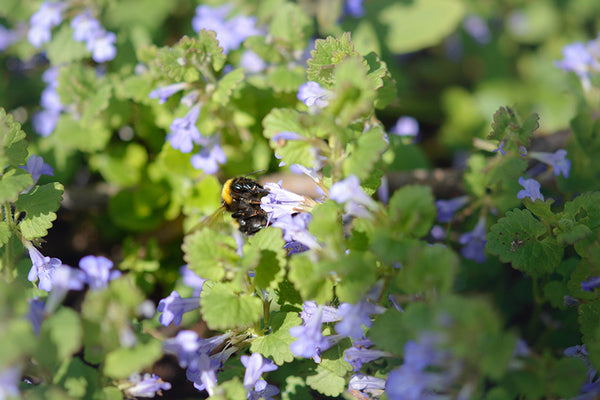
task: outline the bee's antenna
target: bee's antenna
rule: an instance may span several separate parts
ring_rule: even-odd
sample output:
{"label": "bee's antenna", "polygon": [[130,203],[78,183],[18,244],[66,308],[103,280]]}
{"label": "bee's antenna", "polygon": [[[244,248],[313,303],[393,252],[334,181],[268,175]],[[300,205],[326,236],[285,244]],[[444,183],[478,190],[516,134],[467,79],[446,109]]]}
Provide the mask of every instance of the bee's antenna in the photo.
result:
{"label": "bee's antenna", "polygon": [[256,174],[261,172],[265,172],[265,170],[259,170],[252,172],[245,175],[244,178],[248,177],[248,176]]}

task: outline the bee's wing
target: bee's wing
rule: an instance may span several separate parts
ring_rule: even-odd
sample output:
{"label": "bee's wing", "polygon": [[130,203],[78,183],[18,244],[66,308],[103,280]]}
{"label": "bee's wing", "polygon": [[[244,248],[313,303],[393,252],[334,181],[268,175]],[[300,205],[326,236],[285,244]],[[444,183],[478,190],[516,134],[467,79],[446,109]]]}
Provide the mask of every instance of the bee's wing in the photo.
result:
{"label": "bee's wing", "polygon": [[224,214],[225,208],[222,204],[217,210],[210,215],[206,216],[200,220],[197,224],[193,226],[185,232],[186,234],[200,230],[206,227],[212,227],[216,225],[221,219]]}

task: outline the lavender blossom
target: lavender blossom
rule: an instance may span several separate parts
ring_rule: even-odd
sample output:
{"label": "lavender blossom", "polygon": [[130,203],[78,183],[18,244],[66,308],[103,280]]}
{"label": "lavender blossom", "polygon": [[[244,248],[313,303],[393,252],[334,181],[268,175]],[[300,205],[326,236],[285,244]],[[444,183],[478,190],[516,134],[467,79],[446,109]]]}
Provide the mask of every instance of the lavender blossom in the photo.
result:
{"label": "lavender blossom", "polygon": [[310,81],[299,86],[297,97],[301,101],[311,110],[314,111],[324,108],[329,104],[329,100],[333,97],[333,93],[330,91],[321,87],[318,82]]}
{"label": "lavender blossom", "polygon": [[562,50],[563,58],[564,59],[553,62],[555,66],[562,69],[566,72],[574,72],[579,78],[585,90],[591,89],[590,72],[599,70],[599,65],[590,49],[586,44],[580,42],[576,42],[565,46]]}
{"label": "lavender blossom", "polygon": [[41,325],[44,319],[45,315],[45,306],[43,300],[37,297],[29,300],[29,311],[26,317],[30,321],[35,335],[39,336]]}
{"label": "lavender blossom", "polygon": [[600,276],[597,276],[581,282],[581,289],[585,291],[592,292],[596,287],[600,286]]}
{"label": "lavender blossom", "polygon": [[294,216],[290,215],[285,215],[272,221],[271,224],[274,227],[281,228],[283,232],[283,237],[286,242],[298,242],[309,248],[315,248],[319,247],[319,244],[315,237],[307,230],[308,225],[312,219],[312,215],[308,213],[300,213]]}
{"label": "lavender blossom", "polygon": [[156,311],[163,313],[159,317],[159,322],[164,326],[168,326],[172,323],[176,326],[180,325],[182,320],[183,314],[198,309],[200,306],[200,297],[185,298],[181,298],[178,292],[174,290],[169,296],[160,300]]}
{"label": "lavender blossom", "polygon": [[209,357],[208,353],[202,352],[196,358],[196,363],[187,369],[186,374],[187,379],[193,382],[195,388],[199,390],[206,390],[211,397],[214,393],[214,389],[217,384],[217,371],[221,364],[218,360]]}
{"label": "lavender blossom", "polygon": [[86,274],[82,271],[66,265],[61,265],[54,270],[53,283],[54,283],[47,300],[46,307],[47,313],[52,313],[65,297],[70,290],[83,290],[86,279]]}
{"label": "lavender blossom", "polygon": [[105,257],[89,255],[82,258],[79,262],[80,269],[84,271],[86,275],[86,282],[92,290],[99,290],[107,287],[110,281],[121,276],[121,272],[117,270],[111,270],[113,267],[113,262]]}
{"label": "lavender blossom", "polygon": [[462,196],[446,200],[436,200],[435,205],[437,209],[437,218],[438,222],[442,223],[446,223],[451,221],[454,213],[468,203],[470,197],[466,196]]}
{"label": "lavender blossom", "polygon": [[338,315],[342,317],[342,320],[336,324],[335,329],[338,334],[351,337],[356,339],[364,336],[362,325],[366,327],[371,327],[372,323],[370,315],[375,314],[380,314],[384,312],[385,308],[369,302],[362,300],[355,305],[347,303],[342,303],[338,309]]}
{"label": "lavender blossom", "polygon": [[49,292],[52,288],[54,283],[54,274],[56,269],[63,264],[59,258],[53,258],[45,256],[30,243],[26,243],[26,247],[29,253],[30,258],[33,263],[28,275],[28,280],[32,282],[39,278],[39,283],[38,285],[39,289]]}
{"label": "lavender blossom", "polygon": [[465,31],[478,43],[483,45],[489,43],[491,39],[491,33],[486,21],[482,18],[476,15],[469,15],[463,19],[462,24]]}
{"label": "lavender blossom", "polygon": [[176,93],[187,88],[189,85],[184,82],[180,83],[176,83],[169,85],[160,87],[150,92],[148,96],[151,99],[159,99],[159,104],[164,104],[167,100],[170,97]]}
{"label": "lavender blossom", "polygon": [[57,91],[58,83],[58,79],[59,67],[53,67],[47,69],[42,75],[42,79],[47,85],[43,91],[41,96],[40,103],[43,109],[34,114],[32,121],[35,129],[38,134],[45,137],[51,134],[55,128],[61,113],[64,109]]}
{"label": "lavender blossom", "polygon": [[203,147],[199,153],[193,155],[190,160],[192,165],[195,169],[200,169],[207,174],[213,174],[217,172],[219,168],[219,164],[224,164],[227,160],[224,152],[216,140],[212,140],[207,146]]}
{"label": "lavender blossom", "polygon": [[538,160],[548,165],[552,166],[554,175],[557,176],[561,174],[568,179],[571,165],[571,161],[566,158],[567,152],[565,149],[558,149],[555,153],[541,152],[531,152],[530,157]]}
{"label": "lavender blossom", "polygon": [[45,43],[49,42],[51,38],[51,29],[61,23],[63,18],[62,14],[67,4],[63,2],[53,2],[45,1],[40,7],[30,18],[30,27],[27,36],[28,40],[34,47],[39,48]]}
{"label": "lavender blossom", "polygon": [[87,45],[87,49],[92,52],[92,58],[96,63],[101,63],[113,60],[116,56],[117,50],[115,45],[116,41],[116,35],[112,32],[105,31],[97,34]]}
{"label": "lavender blossom", "polygon": [[362,190],[359,179],[354,175],[350,175],[346,179],[337,182],[332,185],[329,191],[329,198],[340,204],[344,204],[344,210],[346,214],[366,218],[370,217],[370,214],[367,209],[376,209],[377,203]]}
{"label": "lavender blossom", "polygon": [[505,141],[503,140],[499,142],[498,148],[492,151],[495,152],[500,152],[501,155],[506,155],[506,153],[504,149],[505,143]]}
{"label": "lavender blossom", "polygon": [[416,137],[419,133],[419,126],[418,122],[415,118],[408,116],[401,116],[397,121],[394,126],[390,129],[390,133],[400,136],[411,136]]}
{"label": "lavender blossom", "polygon": [[363,0],[345,0],[344,5],[344,12],[349,15],[355,18],[360,18],[364,16],[365,10],[364,12]]}
{"label": "lavender blossom", "polygon": [[269,384],[265,381],[261,379],[256,382],[253,390],[248,393],[248,400],[257,400],[261,399],[266,400],[274,400],[272,396],[279,394],[279,389],[275,386]]}
{"label": "lavender blossom", "polygon": [[259,353],[254,353],[250,356],[242,355],[240,359],[246,369],[243,382],[244,388],[248,391],[253,389],[263,373],[276,370],[278,366],[268,359],[264,359]]}
{"label": "lavender blossom", "polygon": [[277,183],[266,183],[263,187],[270,192],[267,196],[262,197],[261,202],[261,208],[268,213],[270,219],[277,219],[287,215],[290,216],[293,214],[307,210],[309,204],[314,202],[304,196],[302,196],[287,190],[281,187],[281,182]]}
{"label": "lavender blossom", "polygon": [[168,382],[165,382],[157,375],[147,373],[142,376],[139,374],[135,374],[129,377],[129,381],[134,385],[125,390],[126,394],[131,397],[136,397],[151,398],[161,394],[162,390],[170,390],[172,385]]}
{"label": "lavender blossom", "polygon": [[0,370],[0,399],[4,399],[13,397],[15,398],[19,397],[20,391],[19,393],[18,385],[21,379],[21,372],[19,368],[15,367],[10,368],[4,367],[6,369]]}
{"label": "lavender blossom", "polygon": [[182,276],[182,280],[183,284],[195,290],[193,296],[196,297],[201,293],[204,283],[209,279],[204,279],[189,269],[189,265],[183,265],[179,270],[180,275]]}
{"label": "lavender blossom", "polygon": [[369,349],[373,344],[369,339],[361,339],[359,340],[355,340],[352,347],[348,348],[344,351],[344,360],[348,362],[352,367],[354,371],[359,371],[364,363],[367,363],[383,357],[391,357],[392,354],[381,350]]}
{"label": "lavender blossom", "polygon": [[[372,376],[365,375],[361,373],[358,373],[353,375],[350,379],[349,384],[349,391],[356,391],[360,392],[365,395],[372,395],[378,398],[383,392],[386,384],[386,380]],[[357,398],[363,398],[365,397],[360,397],[354,396]]]}
{"label": "lavender blossom", "polygon": [[195,125],[199,116],[201,107],[200,105],[196,105],[182,118],[176,118],[172,123],[170,127],[170,133],[167,138],[173,148],[179,150],[183,153],[190,153],[193,149],[194,143],[199,144],[201,143],[202,139],[201,135],[198,129]]}
{"label": "lavender blossom", "polygon": [[313,358],[316,363],[320,363],[321,359],[320,354],[329,348],[342,337],[332,336],[324,337],[322,333],[322,317],[323,313],[321,309],[319,308],[307,324],[290,328],[290,334],[298,339],[290,345],[290,349],[294,355],[307,358]]}
{"label": "lavender blossom", "polygon": [[309,247],[297,241],[289,241],[291,242],[286,242],[284,246],[282,247],[287,251],[287,255],[289,256],[293,254],[298,254],[309,250]]}
{"label": "lavender blossom", "polygon": [[227,339],[231,337],[231,333],[214,336],[207,339],[199,338],[196,332],[188,330],[182,330],[173,338],[168,339],[163,342],[163,349],[165,353],[173,354],[177,356],[179,364],[182,368],[196,368],[199,354],[205,353],[208,354]]}
{"label": "lavender blossom", "polygon": [[44,163],[43,158],[32,154],[27,161],[26,166],[21,167],[31,174],[33,180],[33,184],[36,185],[41,175],[48,175],[53,176],[53,169],[49,164]]}
{"label": "lavender blossom", "polygon": [[10,29],[8,29],[0,24],[0,51],[4,51],[11,45],[16,42],[20,39],[20,35],[18,31]]}
{"label": "lavender blossom", "polygon": [[231,6],[227,5],[219,7],[213,7],[206,5],[201,5],[196,8],[196,14],[192,20],[192,27],[196,33],[203,29],[215,31],[217,39],[225,54],[232,50],[239,48],[242,42],[249,36],[261,35],[262,31],[256,27],[256,17],[250,17],[239,15],[226,19],[231,10]]}
{"label": "lavender blossom", "polygon": [[532,201],[538,200],[544,201],[544,197],[540,192],[540,188],[541,186],[539,182],[534,179],[525,179],[524,177],[520,177],[518,181],[520,185],[524,187],[524,190],[519,191],[517,195],[518,199],[523,199],[528,196]]}
{"label": "lavender blossom", "polygon": [[71,27],[73,30],[73,40],[80,42],[84,42],[86,43],[90,41],[95,37],[98,32],[102,32],[104,30],[100,23],[97,19],[93,17],[91,11],[87,8],[83,13],[76,15],[71,21]]}
{"label": "lavender blossom", "polygon": [[597,370],[588,358],[589,354],[584,343],[584,345],[575,345],[564,350],[564,355],[568,357],[574,357],[583,360],[588,369],[585,379],[581,388],[580,387],[579,395],[573,398],[579,400],[590,400],[597,399],[600,394],[600,376]]}
{"label": "lavender blossom", "polygon": [[485,218],[481,217],[473,230],[473,231],[462,234],[459,238],[459,243],[464,246],[461,250],[461,254],[467,259],[471,259],[479,263],[486,261],[485,248],[486,240],[485,236],[486,232],[486,227]]}
{"label": "lavender blossom", "polygon": [[267,68],[267,63],[259,56],[254,52],[250,50],[245,50],[240,59],[240,66],[244,69],[247,74],[255,74],[259,73],[263,71]]}
{"label": "lavender blossom", "polygon": [[[312,319],[315,314],[321,316],[321,320],[323,323],[336,322],[341,320],[342,318],[339,314],[338,309],[334,307],[326,306],[321,306],[317,305],[315,301],[309,300],[311,301],[304,301],[302,311],[299,315],[305,324],[308,324]],[[316,313],[320,311],[320,315]]]}

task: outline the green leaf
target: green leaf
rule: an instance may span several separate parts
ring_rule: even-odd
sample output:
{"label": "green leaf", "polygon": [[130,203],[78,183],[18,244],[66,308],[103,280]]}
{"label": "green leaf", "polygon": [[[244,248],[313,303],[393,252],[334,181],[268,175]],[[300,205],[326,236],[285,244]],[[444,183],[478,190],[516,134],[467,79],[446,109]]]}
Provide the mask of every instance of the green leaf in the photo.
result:
{"label": "green leaf", "polygon": [[90,157],[89,164],[91,168],[100,172],[106,182],[113,183],[123,187],[132,186],[139,183],[147,166],[148,160],[148,154],[145,147],[137,143],[129,143],[122,146],[117,145],[111,146],[104,152],[95,154]]}
{"label": "green leaf", "polygon": [[69,24],[62,24],[59,29],[52,33],[52,39],[48,44],[46,50],[46,55],[52,66],[53,65],[60,65],[67,64],[90,57],[90,52],[88,51],[84,42],[78,42],[73,39],[73,30]]}
{"label": "green leaf", "polygon": [[285,264],[285,251],[283,247],[285,243],[279,229],[266,228],[261,230],[249,239],[243,250],[244,257],[242,259],[242,263],[246,269],[255,269],[255,283],[260,289],[276,288],[278,284],[282,281],[285,275],[285,269],[281,267]]}
{"label": "green leaf", "polygon": [[600,340],[597,329],[600,324],[600,302],[595,301],[593,302],[580,304],[578,308],[578,320],[582,336],[583,343],[591,343]]}
{"label": "green leaf", "polygon": [[156,228],[164,219],[164,213],[169,201],[169,193],[165,183],[157,184],[153,182],[145,182],[132,188],[122,190],[109,199],[109,215],[112,221],[115,225],[128,230],[135,231],[139,231]]}
{"label": "green leaf", "polygon": [[294,337],[288,332],[290,328],[301,324],[301,320],[296,312],[273,312],[271,316],[270,327],[270,332],[262,336],[258,336],[253,340],[250,349],[252,353],[257,352],[261,354],[265,357],[271,358],[277,365],[293,362],[294,356],[290,349],[290,344],[298,339]]}
{"label": "green leaf", "polygon": [[114,378],[127,378],[132,374],[143,370],[149,367],[162,356],[162,342],[149,336],[146,336],[146,341],[142,343],[138,342],[134,347],[129,348],[125,347],[121,347],[107,354],[104,365],[103,371],[106,376]]}
{"label": "green leaf", "polygon": [[502,140],[504,137],[507,129],[512,125],[516,127],[518,123],[518,119],[513,110],[508,107],[501,107],[493,114],[492,131],[488,134],[488,139]]}
{"label": "green leaf", "polygon": [[21,195],[14,204],[18,211],[25,213],[25,216],[18,225],[24,237],[30,240],[46,236],[48,229],[52,227],[52,223],[56,218],[56,211],[58,210],[64,189],[60,183],[51,183],[35,187],[32,191]]}
{"label": "green leaf", "polygon": [[493,185],[500,182],[508,180],[512,180],[522,175],[527,167],[527,161],[523,157],[511,156],[510,155],[502,156],[499,163],[494,166],[489,172],[487,176],[488,185]]}
{"label": "green leaf", "polygon": [[21,129],[21,125],[17,122],[16,122],[11,114],[6,114],[5,108],[0,107],[0,163],[3,167],[10,166],[16,167],[19,166],[24,165],[27,157],[27,147],[26,134]]}
{"label": "green leaf", "polygon": [[336,286],[336,294],[341,302],[345,302],[355,304],[359,302],[375,284],[377,279],[376,273],[377,269],[375,257],[371,253],[355,251],[331,263],[331,270],[336,272],[338,279]]}
{"label": "green leaf", "polygon": [[580,389],[583,384],[586,377],[587,368],[582,360],[575,358],[569,358],[565,357],[557,361],[548,372],[547,381],[551,392],[561,398],[572,398],[578,394]]}
{"label": "green leaf", "polygon": [[182,248],[184,252],[184,260],[189,264],[189,268],[197,274],[206,279],[217,281],[221,280],[225,275],[228,268],[237,263],[240,257],[237,253],[237,246],[233,237],[229,235],[222,234],[209,229],[203,229],[185,237]]}
{"label": "green leaf", "polygon": [[81,121],[76,121],[66,114],[60,116],[54,131],[48,138],[49,143],[53,146],[67,150],[78,150],[90,153],[104,149],[109,141],[112,133],[110,129],[106,126],[104,121],[97,118],[82,126]]}
{"label": "green leaf", "polygon": [[392,53],[405,53],[422,49],[437,44],[456,29],[464,15],[465,7],[461,1],[455,0],[417,0],[408,2],[393,2],[388,6],[378,10],[377,18],[386,28],[385,42]]}
{"label": "green leaf", "polygon": [[246,328],[259,321],[262,315],[262,301],[254,295],[235,293],[233,285],[220,283],[216,283],[212,288],[203,290],[201,294],[201,312],[204,320],[211,329],[221,329]]}
{"label": "green leaf", "polygon": [[234,90],[244,78],[244,68],[239,68],[230,72],[218,81],[217,87],[210,98],[220,106],[225,106],[230,103],[230,99]]}
{"label": "green leaf", "polygon": [[12,233],[9,226],[7,222],[3,221],[0,221],[0,248],[4,246],[4,245],[8,243],[12,235]]}
{"label": "green leaf", "polygon": [[215,389],[215,394],[210,396],[216,400],[243,399],[247,397],[247,392],[243,385],[238,376],[235,376],[234,378],[219,384]]}
{"label": "green leaf", "polygon": [[60,308],[55,314],[47,318],[42,325],[36,352],[36,360],[42,364],[50,368],[56,368],[63,360],[68,358],[80,349],[82,337],[82,327],[77,313],[69,308]]}
{"label": "green leaf", "polygon": [[311,52],[311,57],[307,62],[308,67],[307,72],[308,80],[317,82],[321,85],[327,88],[331,88],[334,83],[334,77],[335,67],[345,59],[349,57],[355,57],[359,55],[350,39],[350,33],[347,32],[338,38],[334,38],[330,36],[323,40],[318,38],[315,42],[315,48]]}
{"label": "green leaf", "polygon": [[345,244],[342,220],[342,206],[331,200],[315,206],[311,212],[312,218],[308,228],[309,232],[315,236],[318,242],[322,243],[331,250],[345,251]]}
{"label": "green leaf", "polygon": [[16,201],[22,191],[34,184],[31,176],[28,172],[21,168],[11,168],[0,178],[0,203],[8,202],[12,202]]}
{"label": "green leaf", "polygon": [[336,123],[342,126],[347,126],[351,123],[360,118],[365,118],[372,114],[373,110],[373,104],[376,93],[374,87],[378,84],[375,82],[370,82],[367,73],[367,66],[365,60],[360,57],[356,56],[354,57],[347,57],[339,62],[335,67],[333,79],[333,97],[329,102],[327,109],[336,116]]}
{"label": "green leaf", "polygon": [[482,154],[476,153],[470,156],[467,162],[467,169],[464,175],[465,186],[468,192],[479,198],[485,195],[487,178],[484,172],[487,164],[486,159]]}
{"label": "green leaf", "polygon": [[600,192],[585,192],[577,197],[573,200],[566,203],[564,207],[563,214],[568,217],[572,218],[575,223],[583,224],[592,229],[596,228],[600,226]]}
{"label": "green leaf", "polygon": [[269,34],[278,41],[282,39],[286,42],[294,49],[305,49],[306,42],[312,33],[313,29],[312,19],[306,14],[303,8],[296,4],[289,2],[285,2],[276,8],[269,27]]}
{"label": "green leaf", "polygon": [[319,265],[315,264],[306,254],[302,253],[294,255],[290,260],[288,277],[300,294],[304,300],[314,300],[319,304],[324,304],[330,302],[333,298],[333,286],[330,275],[327,271],[322,271]]}
{"label": "green leaf", "polygon": [[399,330],[399,327],[404,326],[403,321],[403,314],[392,308],[387,310],[384,314],[378,316],[373,323],[372,327],[368,330],[368,336],[376,346],[379,349],[391,352],[395,354],[402,354],[405,341],[408,338],[404,337],[406,333]]}
{"label": "green leaf", "polygon": [[406,185],[392,195],[389,202],[389,218],[392,227],[400,232],[416,237],[422,237],[428,234],[432,226],[437,213],[434,203],[434,198],[430,188],[426,186],[412,185]]}
{"label": "green leaf", "polygon": [[523,202],[527,209],[532,212],[532,214],[542,220],[556,221],[556,216],[551,210],[551,205],[555,202],[551,198],[544,201],[533,201],[528,197],[526,197]]}
{"label": "green leaf", "polygon": [[375,108],[379,109],[383,109],[390,103],[396,99],[397,92],[396,89],[396,84],[389,71],[386,63],[382,61],[376,53],[371,52],[363,57],[367,63],[369,68],[368,77],[371,82],[371,87],[377,91],[377,96],[375,100]]}
{"label": "green leaf", "polygon": [[448,293],[452,289],[459,264],[459,260],[456,254],[450,248],[440,245],[422,247],[418,250],[414,251],[410,254],[406,263],[404,263],[396,278],[397,286],[409,294],[416,294],[431,291],[442,294]]}
{"label": "green leaf", "polygon": [[384,133],[380,126],[376,126],[361,135],[355,145],[350,147],[349,156],[344,160],[343,169],[345,176],[356,175],[361,181],[368,177],[377,163],[380,161],[382,154],[387,147],[387,143],[384,137]]}
{"label": "green leaf", "polygon": [[335,397],[341,395],[346,389],[346,381],[344,378],[337,375],[330,370],[324,367],[320,364],[318,364],[315,370],[317,374],[307,376],[306,383],[313,389],[327,396]]}
{"label": "green leaf", "polygon": [[550,273],[556,268],[562,259],[563,249],[552,237],[545,237],[542,241],[538,239],[547,232],[544,224],[539,221],[527,210],[514,209],[516,210],[510,211],[493,226],[487,236],[486,250],[492,254],[498,255],[501,261],[512,263],[513,268],[521,270],[532,276],[536,276],[542,273]]}

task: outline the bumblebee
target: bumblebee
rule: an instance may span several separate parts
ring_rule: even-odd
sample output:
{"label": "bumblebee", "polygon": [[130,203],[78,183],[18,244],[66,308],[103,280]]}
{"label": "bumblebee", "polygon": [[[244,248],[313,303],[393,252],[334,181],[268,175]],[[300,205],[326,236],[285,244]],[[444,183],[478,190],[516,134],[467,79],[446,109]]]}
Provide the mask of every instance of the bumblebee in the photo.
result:
{"label": "bumblebee", "polygon": [[223,186],[221,194],[222,200],[222,205],[225,210],[232,213],[232,218],[236,219],[238,223],[240,231],[247,235],[253,235],[268,224],[268,214],[260,207],[262,197],[267,196],[270,192],[256,181],[252,179],[244,177],[238,177],[227,180]]}

